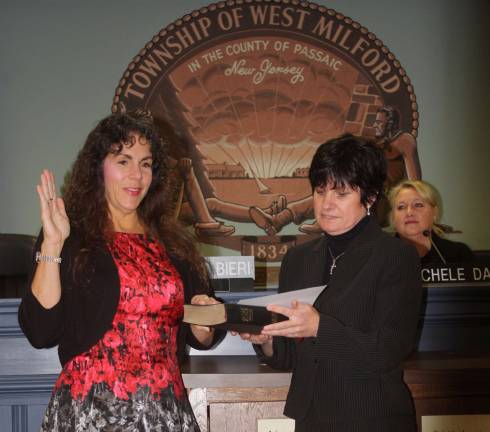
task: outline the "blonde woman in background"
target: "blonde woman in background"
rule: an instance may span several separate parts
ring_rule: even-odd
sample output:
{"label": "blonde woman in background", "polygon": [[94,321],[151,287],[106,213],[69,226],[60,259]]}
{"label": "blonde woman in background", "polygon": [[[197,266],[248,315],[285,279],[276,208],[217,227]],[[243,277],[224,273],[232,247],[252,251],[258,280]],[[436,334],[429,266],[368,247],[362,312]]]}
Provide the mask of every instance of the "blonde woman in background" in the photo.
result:
{"label": "blonde woman in background", "polygon": [[420,180],[404,180],[391,189],[388,196],[391,207],[390,220],[391,224],[400,238],[415,246],[421,259],[421,265],[474,261],[474,255],[466,244],[452,241],[442,238],[443,231],[437,224],[440,220],[442,206],[440,196],[437,190],[427,182]]}

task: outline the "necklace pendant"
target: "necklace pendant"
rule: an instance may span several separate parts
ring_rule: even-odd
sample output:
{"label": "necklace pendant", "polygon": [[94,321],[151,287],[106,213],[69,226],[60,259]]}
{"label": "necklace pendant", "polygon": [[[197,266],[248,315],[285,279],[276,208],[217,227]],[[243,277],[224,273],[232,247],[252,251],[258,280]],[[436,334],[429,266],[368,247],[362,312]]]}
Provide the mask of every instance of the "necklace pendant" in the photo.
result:
{"label": "necklace pendant", "polygon": [[328,249],[328,250],[332,260],[332,263],[330,269],[329,274],[332,275],[334,270],[336,267],[336,261],[340,258],[345,254],[345,251],[336,256],[334,256],[329,246]]}

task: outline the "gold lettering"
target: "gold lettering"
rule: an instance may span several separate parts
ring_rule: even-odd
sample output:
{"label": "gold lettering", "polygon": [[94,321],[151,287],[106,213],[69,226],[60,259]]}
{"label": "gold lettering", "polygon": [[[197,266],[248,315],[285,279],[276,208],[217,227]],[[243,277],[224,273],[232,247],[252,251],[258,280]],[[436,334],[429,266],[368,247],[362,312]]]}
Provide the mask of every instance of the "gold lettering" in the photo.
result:
{"label": "gold lettering", "polygon": [[233,17],[234,23],[234,25],[236,28],[240,28],[240,22],[243,17],[242,13],[242,8],[235,8],[231,10]]}
{"label": "gold lettering", "polygon": [[196,22],[191,22],[190,25],[198,41],[200,41],[202,38],[202,34],[201,36],[200,30],[197,25]]}
{"label": "gold lettering", "polygon": [[132,83],[129,83],[125,92],[124,91],[124,96],[127,97],[129,96],[127,95],[132,95],[142,99],[144,98],[144,94],[133,89]]}
{"label": "gold lettering", "polygon": [[266,15],[267,9],[269,7],[260,5],[254,6],[256,5],[251,5],[250,8],[251,13],[253,22],[255,25],[260,24],[264,24],[265,22]]}
{"label": "gold lettering", "polygon": [[304,45],[296,43],[293,48],[293,52],[309,59],[310,60],[314,60],[320,63],[322,63],[335,70],[338,71],[342,65],[341,61],[334,57],[330,57],[326,52],[313,48],[309,48]]}
{"label": "gold lettering", "polygon": [[265,6],[261,5],[250,5],[250,11],[252,20],[255,25],[267,25],[289,27],[293,27],[295,20],[295,12],[298,16],[298,21],[295,28],[302,29],[304,22],[305,16],[311,13],[307,11],[296,10],[291,7],[285,7],[277,5],[269,5]]}
{"label": "gold lettering", "polygon": [[380,55],[379,51],[373,48],[371,48],[362,55],[361,59],[362,63],[365,67],[369,67],[374,66],[374,65],[379,59]]}
{"label": "gold lettering", "polygon": [[347,40],[350,36],[352,33],[353,32],[349,29],[347,29],[347,30],[343,36],[341,41],[339,42],[339,46],[340,46],[349,52],[350,48],[348,45],[346,45]]}
{"label": "gold lettering", "polygon": [[290,27],[293,23],[293,19],[289,12],[295,11],[294,10],[294,9],[289,7],[285,7],[282,12],[282,14],[284,18],[284,20],[282,20],[281,24],[286,27]]}
{"label": "gold lettering", "polygon": [[183,46],[176,41],[174,41],[176,36],[172,35],[165,40],[165,45],[169,47],[170,48],[175,48],[175,51],[172,53],[175,55],[179,55],[183,50]]}
{"label": "gold lettering", "polygon": [[341,34],[341,33],[344,28],[345,27],[341,24],[340,23],[334,35],[331,40],[332,42],[336,43]]}
{"label": "gold lettering", "polygon": [[204,34],[204,37],[209,37],[209,34],[208,29],[210,28],[211,24],[211,20],[207,17],[203,17],[198,20],[199,25],[203,34]]}
{"label": "gold lettering", "polygon": [[241,60],[234,61],[234,62],[231,67],[227,68],[224,72],[225,76],[236,75],[241,75],[239,76],[248,75],[252,75],[255,71],[255,67],[247,67],[246,61],[245,59],[241,59]]}
{"label": "gold lettering", "polygon": [[266,51],[270,41],[260,40],[252,40],[250,41],[245,41],[234,43],[225,47],[225,53],[230,56],[235,55],[244,54],[250,52],[258,51],[262,50]]}
{"label": "gold lettering", "polygon": [[399,89],[400,85],[400,80],[397,74],[392,76],[385,81],[381,83],[380,84],[384,91],[388,93],[394,93]]}
{"label": "gold lettering", "polygon": [[154,48],[153,53],[164,65],[168,65],[167,59],[171,61],[174,57],[173,56],[163,44],[159,44],[159,45],[161,49]]}
{"label": "gold lettering", "polygon": [[376,77],[374,78],[379,82],[380,82],[382,78],[382,76],[387,74],[391,72],[391,68],[387,61],[383,60],[376,66],[371,70],[371,74]]}
{"label": "gold lettering", "polygon": [[279,8],[282,6],[274,5],[270,7],[270,15],[269,24],[277,26],[281,24],[280,23],[278,20],[279,16]]}
{"label": "gold lettering", "polygon": [[354,56],[359,50],[363,52],[365,47],[368,46],[369,46],[369,42],[365,39],[361,37],[360,37],[356,43],[352,48],[350,51]]}
{"label": "gold lettering", "polygon": [[331,35],[333,30],[333,24],[334,24],[333,20],[327,21],[326,22],[326,17],[322,16],[314,28],[313,27],[312,33],[319,35],[317,36],[322,36],[326,39],[331,39]]}
{"label": "gold lettering", "polygon": [[147,58],[147,59],[144,60],[144,64],[140,65],[140,69],[148,73],[154,77],[158,76],[156,71],[161,72],[161,68],[158,64],[154,59],[152,55],[153,54],[149,54]]}
{"label": "gold lettering", "polygon": [[133,75],[132,79],[135,84],[141,88],[148,88],[151,84],[151,79],[144,73],[140,71],[136,71]]}
{"label": "gold lettering", "polygon": [[244,322],[249,322],[253,321],[253,309],[245,307],[241,307],[240,309],[241,321]]}
{"label": "gold lettering", "polygon": [[303,10],[296,10],[296,12],[300,15],[298,23],[296,27],[297,29],[302,30],[304,25],[304,20],[306,15],[310,15],[310,12]]}
{"label": "gold lettering", "polygon": [[182,27],[181,30],[177,31],[175,33],[181,44],[186,48],[190,45],[194,44],[195,42],[190,33],[189,29],[186,27]]}
{"label": "gold lettering", "polygon": [[259,71],[256,72],[253,77],[253,83],[257,85],[263,82],[267,75],[276,75],[278,74],[291,75],[290,83],[295,84],[299,82],[303,82],[304,80],[303,71],[304,73],[304,67],[283,66],[279,66],[275,65],[268,59],[264,59],[261,63],[259,67]]}
{"label": "gold lettering", "polygon": [[227,10],[220,12],[218,15],[218,23],[221,29],[225,31],[226,31],[230,30],[233,26],[233,17]]}

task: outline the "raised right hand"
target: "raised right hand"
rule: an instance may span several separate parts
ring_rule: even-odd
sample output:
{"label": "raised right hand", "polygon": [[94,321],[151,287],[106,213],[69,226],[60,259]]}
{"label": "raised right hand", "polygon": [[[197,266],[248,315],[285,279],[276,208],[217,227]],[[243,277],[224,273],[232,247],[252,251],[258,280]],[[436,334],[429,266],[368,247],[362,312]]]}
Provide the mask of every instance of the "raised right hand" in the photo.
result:
{"label": "raised right hand", "polygon": [[62,198],[56,196],[56,187],[54,175],[50,170],[43,170],[40,177],[40,183],[36,188],[39,196],[40,204],[41,217],[44,239],[44,244],[59,247],[60,251],[64,242],[70,233],[70,225],[68,217],[66,213],[64,203]]}

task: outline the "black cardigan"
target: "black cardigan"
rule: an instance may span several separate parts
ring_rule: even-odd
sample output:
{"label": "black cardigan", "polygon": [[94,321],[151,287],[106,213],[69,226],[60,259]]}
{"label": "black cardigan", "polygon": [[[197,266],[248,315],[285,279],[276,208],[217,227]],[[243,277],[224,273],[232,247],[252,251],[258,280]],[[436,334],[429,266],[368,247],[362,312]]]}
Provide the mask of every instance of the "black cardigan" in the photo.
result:
{"label": "black cardigan", "polygon": [[[388,419],[403,417],[415,425],[414,411],[409,391],[402,379],[401,361],[410,353],[414,345],[422,292],[420,276],[420,262],[415,248],[383,232],[372,218],[358,235],[350,241],[344,256],[340,259],[325,291],[314,305],[321,314],[317,336],[298,341],[288,338],[274,337],[274,356],[269,358],[262,355],[262,360],[279,369],[294,369],[284,413],[288,416],[300,420],[305,418],[309,409],[314,409],[320,421],[331,424],[330,430],[340,431],[349,428],[349,422],[366,423],[364,430],[380,430]],[[321,285],[324,283],[325,265],[328,255],[328,239],[324,236],[290,249],[281,263],[279,292]],[[376,423],[375,429],[368,429],[367,418],[371,424]]]}
{"label": "black cardigan", "polygon": [[[62,366],[77,355],[86,351],[98,342],[111,327],[118,305],[120,293],[120,283],[116,265],[109,250],[105,246],[101,246],[92,253],[90,265],[86,267],[93,269],[86,282],[74,278],[73,269],[74,260],[80,248],[80,240],[73,231],[66,241],[61,252],[62,262],[60,269],[62,292],[61,299],[54,307],[47,309],[40,304],[30,290],[22,300],[18,312],[19,324],[30,343],[36,348],[48,348],[58,345],[59,358]],[[191,271],[189,265],[174,256],[169,257],[183,279],[185,303],[190,303],[191,298],[196,294],[204,293],[213,296],[212,290],[201,283],[197,274]],[[223,339],[226,332],[215,330],[214,340],[210,347],[204,346],[197,341],[190,330],[189,325],[182,323],[179,328],[177,352],[180,360],[185,356],[186,344],[198,349],[209,349]],[[34,259],[29,278],[29,287],[32,282],[36,266]],[[34,251],[39,250],[43,235],[39,235]]]}

